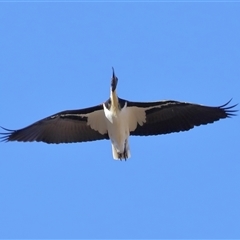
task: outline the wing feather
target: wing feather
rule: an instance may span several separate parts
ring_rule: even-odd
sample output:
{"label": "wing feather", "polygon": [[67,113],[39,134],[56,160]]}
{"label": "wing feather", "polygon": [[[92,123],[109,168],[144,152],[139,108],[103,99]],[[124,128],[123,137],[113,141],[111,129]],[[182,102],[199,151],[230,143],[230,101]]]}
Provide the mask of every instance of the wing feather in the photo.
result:
{"label": "wing feather", "polygon": [[183,102],[174,101],[170,100],[171,101],[164,101],[149,103],[128,102],[128,107],[138,107],[140,111],[145,111],[145,120],[143,125],[141,126],[138,124],[136,128],[131,131],[130,135],[137,135],[142,136],[153,135],[166,134],[174,132],[187,131],[196,126],[212,123],[221,119],[227,118],[235,115],[236,110],[232,109],[238,104],[229,106],[230,100],[225,104],[221,106],[215,107],[206,106],[202,105]]}
{"label": "wing feather", "polygon": [[[55,114],[43,119],[36,122],[24,128],[17,130],[11,130],[1,127],[7,132],[1,133],[2,137],[1,138],[2,141],[12,141],[31,142],[33,141],[51,143],[64,143],[81,142],[99,140],[104,139],[108,139],[107,129],[105,126],[104,113],[102,105],[92,107],[83,109],[63,111]],[[89,124],[89,120],[91,120]]]}

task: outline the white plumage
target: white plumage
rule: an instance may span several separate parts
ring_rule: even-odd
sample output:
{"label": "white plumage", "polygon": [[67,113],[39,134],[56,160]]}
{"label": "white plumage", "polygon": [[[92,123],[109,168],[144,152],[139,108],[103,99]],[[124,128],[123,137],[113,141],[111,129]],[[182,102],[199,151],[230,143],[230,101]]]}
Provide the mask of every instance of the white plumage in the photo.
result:
{"label": "white plumage", "polygon": [[116,89],[118,80],[113,69],[113,74],[111,82],[110,97],[107,101],[99,105],[87,108],[75,110],[69,110],[60,112],[38,121],[24,128],[16,130],[3,129],[7,131],[3,133],[1,139],[4,141],[19,141],[26,142],[33,141],[51,143],[68,143],[92,141],[106,139],[111,139],[113,158],[119,160],[130,158],[129,136],[144,136],[166,134],[174,132],[186,131],[196,126],[212,123],[221,119],[230,117],[235,115],[236,110],[232,109],[237,105],[227,106],[230,101],[223,105],[218,107],[212,107],[184,102],[173,101],[173,100],[153,102],[133,102],[122,99],[117,96]]}

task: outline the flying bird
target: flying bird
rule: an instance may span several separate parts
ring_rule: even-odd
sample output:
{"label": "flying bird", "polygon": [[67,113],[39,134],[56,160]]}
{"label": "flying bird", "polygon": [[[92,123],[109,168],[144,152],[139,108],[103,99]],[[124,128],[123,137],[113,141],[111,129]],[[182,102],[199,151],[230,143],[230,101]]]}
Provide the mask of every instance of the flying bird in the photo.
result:
{"label": "flying bird", "polygon": [[230,101],[223,105],[217,107],[213,107],[190,103],[170,100],[153,102],[132,102],[118,97],[116,90],[118,81],[113,68],[110,90],[110,98],[105,102],[96,106],[77,110],[70,110],[59,112],[36,122],[24,128],[17,130],[11,130],[1,127],[7,132],[1,133],[1,140],[7,142],[11,141],[28,142],[33,141],[58,144],[63,143],[83,142],[107,139],[111,140],[113,159],[120,160],[130,158],[129,136],[144,136],[166,134],[174,132],[187,131],[191,129],[195,126],[203,125],[233,116],[237,110],[232,109],[238,104],[229,106]]}

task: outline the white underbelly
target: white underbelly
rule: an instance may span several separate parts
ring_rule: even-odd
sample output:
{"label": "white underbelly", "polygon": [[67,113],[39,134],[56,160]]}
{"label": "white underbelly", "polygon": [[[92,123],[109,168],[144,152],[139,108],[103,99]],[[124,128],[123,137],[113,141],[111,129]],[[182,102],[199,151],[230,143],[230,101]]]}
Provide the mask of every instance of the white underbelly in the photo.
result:
{"label": "white underbelly", "polygon": [[129,135],[129,130],[128,117],[124,108],[122,111],[119,111],[118,114],[113,114],[107,109],[105,109],[105,113],[107,126],[109,138],[110,138],[112,143],[117,151],[117,152],[121,153],[124,151],[125,147],[126,140],[128,139]]}
{"label": "white underbelly", "polygon": [[112,143],[118,152],[122,153],[123,152],[125,147],[125,143],[129,136],[129,130],[127,122],[120,118],[121,119],[113,119],[113,121],[112,123],[108,121],[108,132],[109,138],[110,138]]}

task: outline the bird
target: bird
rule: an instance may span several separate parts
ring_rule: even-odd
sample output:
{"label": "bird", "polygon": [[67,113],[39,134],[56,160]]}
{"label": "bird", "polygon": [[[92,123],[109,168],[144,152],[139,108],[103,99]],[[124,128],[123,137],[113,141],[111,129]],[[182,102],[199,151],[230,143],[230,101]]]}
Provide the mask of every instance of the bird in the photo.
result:
{"label": "bird", "polygon": [[196,126],[205,125],[222,119],[231,117],[236,115],[237,110],[233,109],[239,104],[229,105],[230,101],[220,106],[214,107],[191,103],[169,100],[150,102],[135,102],[126,100],[118,97],[116,89],[117,89],[118,79],[115,74],[114,68],[112,68],[112,74],[110,86],[110,96],[108,100],[98,105],[86,108],[75,110],[70,110],[62,111],[40,120],[26,127],[16,130],[12,130],[2,127],[5,132],[1,133],[1,141],[6,142],[14,141],[25,142],[44,142],[49,144],[53,144],[83,142],[107,139],[111,141],[113,159],[118,160],[126,160],[131,157],[129,142],[129,136],[145,136],[166,134],[183,131],[187,131]]}

